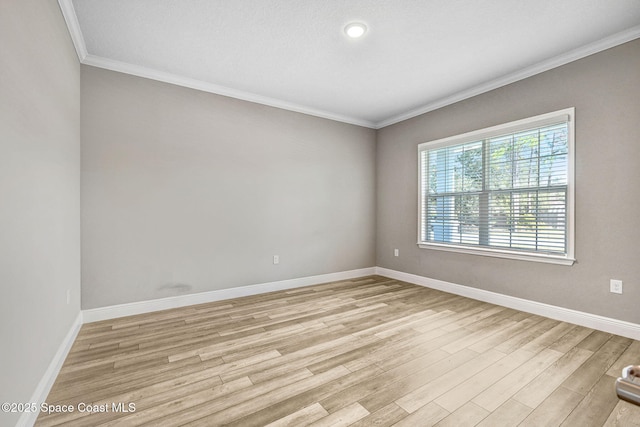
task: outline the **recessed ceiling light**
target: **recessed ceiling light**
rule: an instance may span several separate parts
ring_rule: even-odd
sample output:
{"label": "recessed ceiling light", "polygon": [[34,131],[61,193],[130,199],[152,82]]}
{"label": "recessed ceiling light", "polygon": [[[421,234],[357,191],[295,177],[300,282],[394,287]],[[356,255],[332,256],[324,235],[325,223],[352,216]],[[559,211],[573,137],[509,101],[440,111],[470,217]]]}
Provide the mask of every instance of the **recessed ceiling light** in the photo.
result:
{"label": "recessed ceiling light", "polygon": [[360,38],[366,33],[367,29],[366,25],[362,23],[358,22],[354,22],[347,25],[344,30],[347,35],[351,38]]}

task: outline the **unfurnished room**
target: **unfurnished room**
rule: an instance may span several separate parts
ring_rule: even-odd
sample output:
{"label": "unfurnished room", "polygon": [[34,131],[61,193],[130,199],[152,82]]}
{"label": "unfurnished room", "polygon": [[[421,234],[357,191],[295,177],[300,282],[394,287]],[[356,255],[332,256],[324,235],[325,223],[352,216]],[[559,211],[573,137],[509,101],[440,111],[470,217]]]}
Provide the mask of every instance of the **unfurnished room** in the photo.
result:
{"label": "unfurnished room", "polygon": [[0,426],[569,426],[640,426],[640,0],[325,0],[1,0],[0,15]]}

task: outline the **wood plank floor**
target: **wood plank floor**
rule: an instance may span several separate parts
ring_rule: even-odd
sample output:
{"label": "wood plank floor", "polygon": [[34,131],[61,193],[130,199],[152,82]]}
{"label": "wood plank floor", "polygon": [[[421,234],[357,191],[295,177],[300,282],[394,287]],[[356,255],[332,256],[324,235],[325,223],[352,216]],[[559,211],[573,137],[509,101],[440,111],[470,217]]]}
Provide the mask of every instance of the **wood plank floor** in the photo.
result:
{"label": "wood plank floor", "polygon": [[[377,276],[296,289],[87,324],[83,326],[46,401],[51,405],[75,405],[72,413],[40,413],[36,426],[215,426],[349,426],[640,426],[640,407],[616,399],[613,384],[624,366],[640,363],[640,342],[630,339]],[[81,404],[88,405],[92,412],[80,412]]]}

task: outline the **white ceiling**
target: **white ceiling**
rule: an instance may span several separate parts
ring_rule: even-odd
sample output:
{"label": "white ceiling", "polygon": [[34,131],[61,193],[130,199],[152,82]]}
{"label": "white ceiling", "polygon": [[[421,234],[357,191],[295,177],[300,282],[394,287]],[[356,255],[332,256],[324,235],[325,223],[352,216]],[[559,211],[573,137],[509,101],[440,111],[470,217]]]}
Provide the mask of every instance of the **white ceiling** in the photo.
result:
{"label": "white ceiling", "polygon": [[[355,124],[378,128],[518,80],[627,41],[640,37],[640,0],[179,0],[59,0],[81,61],[88,64]],[[370,30],[362,39],[352,40],[343,35],[344,25],[355,20],[365,22]]]}

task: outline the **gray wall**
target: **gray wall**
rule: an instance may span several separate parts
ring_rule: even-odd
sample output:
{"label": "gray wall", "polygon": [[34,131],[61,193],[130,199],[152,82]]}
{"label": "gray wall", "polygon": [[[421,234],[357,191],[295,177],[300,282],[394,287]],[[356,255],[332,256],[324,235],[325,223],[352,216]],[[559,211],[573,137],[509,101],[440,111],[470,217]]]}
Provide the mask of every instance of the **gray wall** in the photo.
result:
{"label": "gray wall", "polygon": [[[227,288],[375,266],[375,131],[367,129],[82,65],[82,309]],[[272,264],[272,255],[280,255],[280,265]]]}
{"label": "gray wall", "polygon": [[[366,129],[98,69],[79,65],[56,1],[24,0],[0,3],[0,145],[3,149],[0,159],[0,281],[3,293],[0,303],[0,401],[28,401],[80,310],[80,228],[82,224],[83,308],[88,308],[361,268],[375,265],[639,323],[640,271],[636,249],[640,236],[640,169],[636,164],[640,156],[640,41],[634,41],[528,79],[378,131]],[[577,265],[568,267],[417,249],[417,144],[574,105],[577,113]],[[608,278],[623,279],[626,292],[621,296],[608,293]],[[16,423],[18,415],[0,414],[0,425]],[[80,128],[82,133],[82,186],[80,190]],[[272,265],[272,255],[280,254],[281,264]],[[400,248],[400,258],[393,257],[393,248]]]}
{"label": "gray wall", "polygon": [[[380,130],[377,136],[377,265],[387,268],[633,322],[640,323],[640,269],[639,254],[640,230],[640,65],[640,39],[524,80]],[[451,253],[417,248],[417,144],[551,111],[576,106],[576,264],[572,267]],[[624,280],[624,295],[618,295],[608,292],[610,278]],[[393,248],[400,248],[400,257],[393,257]]]}
{"label": "gray wall", "polygon": [[[0,2],[0,247],[0,377],[0,402],[28,402],[80,310],[80,66],[56,0],[22,0]],[[18,420],[18,414],[0,414],[0,425],[12,425]],[[66,302],[66,290],[71,289],[71,303]]]}

